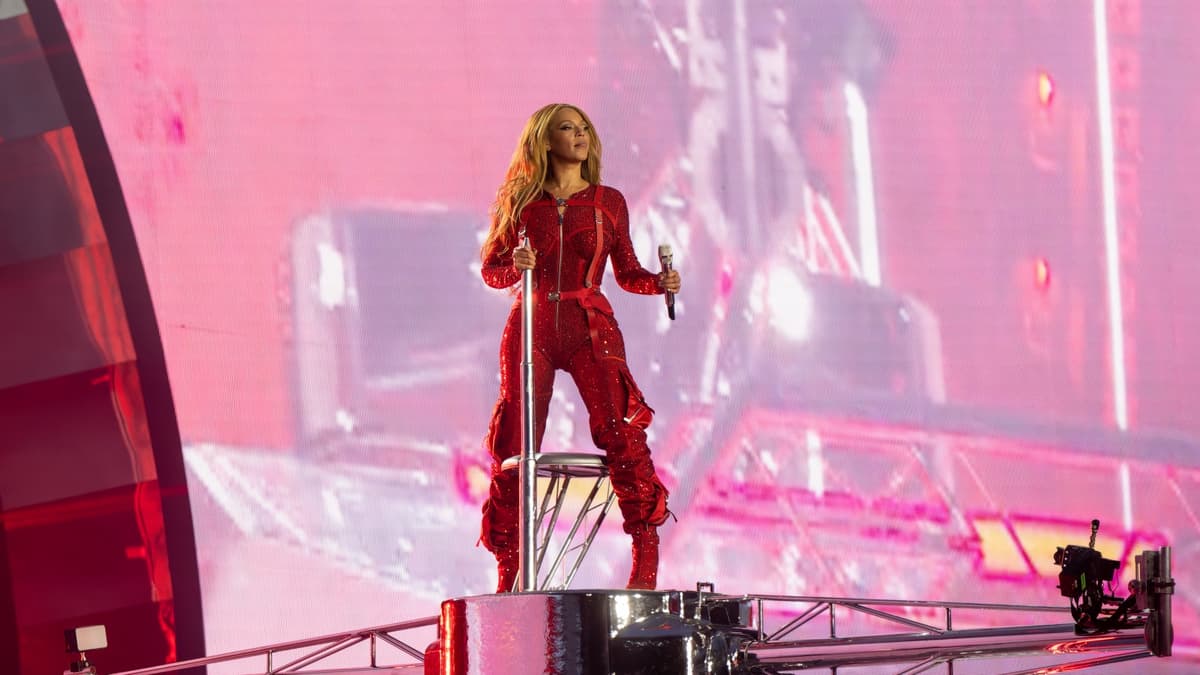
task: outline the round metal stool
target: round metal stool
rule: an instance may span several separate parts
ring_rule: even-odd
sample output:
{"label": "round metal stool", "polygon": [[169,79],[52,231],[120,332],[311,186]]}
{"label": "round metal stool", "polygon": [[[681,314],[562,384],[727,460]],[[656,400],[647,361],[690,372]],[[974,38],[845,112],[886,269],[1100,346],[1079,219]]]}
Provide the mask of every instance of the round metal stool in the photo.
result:
{"label": "round metal stool", "polygon": [[[601,490],[607,482],[609,474],[605,456],[591,453],[537,453],[536,459],[538,479],[550,478],[534,516],[536,527],[536,588],[531,590],[566,589],[576,574],[616,496],[609,484],[606,496],[600,497]],[[567,498],[567,491],[573,481],[590,481],[590,489],[581,505],[567,534],[559,542],[553,537]],[[501,466],[502,470],[518,470],[520,456],[505,459]],[[555,552],[548,568],[544,561],[553,545]],[[563,576],[559,585],[553,585],[554,576],[561,568]],[[582,541],[574,543],[581,530],[587,532]]]}

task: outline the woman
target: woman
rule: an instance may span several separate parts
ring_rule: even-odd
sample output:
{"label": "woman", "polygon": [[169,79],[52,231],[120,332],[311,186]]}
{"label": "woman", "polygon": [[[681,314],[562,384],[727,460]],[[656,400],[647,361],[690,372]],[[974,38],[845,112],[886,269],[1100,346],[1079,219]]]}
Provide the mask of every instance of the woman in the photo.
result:
{"label": "woman", "polygon": [[[607,258],[611,257],[618,284],[627,291],[646,295],[680,290],[678,273],[655,274],[641,267],[632,249],[625,199],[618,190],[600,185],[601,142],[585,112],[574,106],[554,103],[535,112],[526,124],[495,202],[490,230],[482,248],[482,277],[489,286],[508,289],[519,281],[524,270],[534,270],[533,360],[537,440],[540,447],[556,369],[572,375],[588,411],[593,442],[607,455],[610,477],[624,520],[624,530],[632,536],[633,562],[628,589],[655,589],[658,563],[658,527],[667,519],[666,489],[656,475],[644,434],[652,415],[626,365],[623,341],[610,305],[599,289]],[[516,299],[501,339],[500,360],[501,386],[486,442],[493,459],[490,496],[484,505],[481,542],[498,558],[499,592],[511,591],[519,565],[518,472],[500,470],[502,461],[521,452],[521,298]]]}

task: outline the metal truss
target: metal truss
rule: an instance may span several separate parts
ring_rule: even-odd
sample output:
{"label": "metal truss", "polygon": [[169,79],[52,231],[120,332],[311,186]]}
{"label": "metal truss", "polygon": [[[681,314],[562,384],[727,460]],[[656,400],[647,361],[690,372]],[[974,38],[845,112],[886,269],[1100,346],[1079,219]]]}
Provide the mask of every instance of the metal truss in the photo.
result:
{"label": "metal truss", "polygon": [[[744,636],[742,665],[729,672],[769,675],[824,669],[836,673],[839,668],[856,666],[899,665],[902,675],[917,675],[943,665],[952,674],[957,661],[985,658],[1088,655],[1073,661],[1009,672],[1014,675],[1081,670],[1153,656],[1142,631],[1150,613],[1134,613],[1123,628],[1099,634],[1077,635],[1074,623],[1022,623],[999,626],[1005,615],[1018,622],[1028,621],[1030,615],[1071,614],[1066,606],[1048,606],[752,594],[739,596],[701,594],[711,604],[728,606],[727,601],[753,608],[754,616],[750,628],[729,630]],[[377,644],[382,641],[411,658],[410,668],[424,663],[424,652],[392,635],[398,632],[437,625],[439,617],[433,616],[404,622],[226,653],[214,656],[119,673],[114,675],[158,675],[203,666],[265,656],[264,675],[309,672],[312,666],[357,644],[369,643],[369,668],[398,668],[378,663]],[[306,649],[283,665],[275,665],[278,656]],[[965,614],[971,627],[955,628],[956,615],[961,624]],[[769,616],[779,617],[777,625],[767,629]],[[706,612],[703,598],[696,611],[702,618]]]}
{"label": "metal truss", "polygon": [[[113,675],[156,675],[181,671],[196,667],[260,657],[266,657],[264,675],[304,672],[312,666],[351,647],[366,642],[369,646],[368,664],[364,667],[375,668],[387,667],[378,663],[377,647],[380,642],[390,646],[412,659],[414,664],[424,663],[424,651],[396,637],[394,633],[438,625],[438,616],[431,616],[403,622],[242,650],[201,658],[118,673]],[[301,650],[308,650],[281,665],[275,665],[278,656]]]}
{"label": "metal truss", "polygon": [[[745,646],[751,673],[777,674],[826,668],[834,672],[841,667],[893,664],[909,664],[897,673],[913,675],[944,665],[951,674],[955,661],[1004,656],[1049,656],[1118,651],[1112,654],[1014,672],[1010,675],[1076,670],[1152,656],[1142,630],[1147,614],[1135,614],[1126,628],[1095,635],[1076,635],[1074,623],[1040,623],[996,626],[1006,615],[1020,622],[1032,614],[1070,614],[1069,607],[956,602],[918,601],[779,595],[735,596],[753,602],[757,618],[757,639]],[[816,620],[824,616],[827,621],[827,637],[796,637],[797,632],[809,627],[810,636]],[[970,614],[972,624],[993,624],[986,627],[954,628],[955,611]],[[869,624],[853,634],[839,633],[838,615],[858,625]],[[791,617],[769,630],[766,625],[769,612]],[[938,621],[916,619],[913,615],[938,615]],[[888,626],[910,630],[887,631]]]}

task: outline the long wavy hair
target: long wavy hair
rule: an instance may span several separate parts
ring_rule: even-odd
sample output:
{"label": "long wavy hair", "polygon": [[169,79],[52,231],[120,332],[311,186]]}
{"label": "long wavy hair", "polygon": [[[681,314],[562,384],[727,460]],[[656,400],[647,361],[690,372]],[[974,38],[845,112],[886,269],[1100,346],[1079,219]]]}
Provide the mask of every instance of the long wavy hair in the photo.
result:
{"label": "long wavy hair", "polygon": [[590,139],[588,155],[581,168],[582,177],[591,184],[600,184],[601,142],[593,124],[585,112],[578,107],[570,104],[557,103],[543,106],[530,117],[521,134],[503,182],[499,188],[491,210],[490,228],[481,248],[481,255],[485,258],[493,251],[505,252],[517,239],[518,225],[522,209],[541,194],[549,171],[549,152],[546,146],[552,120],[561,109],[568,108],[578,113],[587,126]]}

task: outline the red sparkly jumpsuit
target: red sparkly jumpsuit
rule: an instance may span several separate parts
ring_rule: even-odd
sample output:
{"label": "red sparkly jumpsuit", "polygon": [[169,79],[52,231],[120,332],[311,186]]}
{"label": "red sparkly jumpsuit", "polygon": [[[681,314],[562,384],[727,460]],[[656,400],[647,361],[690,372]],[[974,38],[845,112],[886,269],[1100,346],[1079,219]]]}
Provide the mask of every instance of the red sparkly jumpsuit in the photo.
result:
{"label": "red sparkly jumpsuit", "polygon": [[[612,258],[616,280],[623,289],[638,294],[662,294],[656,274],[643,269],[635,256],[629,234],[628,212],[623,194],[612,188],[594,185],[568,198],[561,216],[555,199],[546,193],[523,208],[518,229],[524,229],[538,260],[534,272],[534,371],[537,447],[541,444],[556,369],[572,375],[589,415],[589,425],[594,444],[606,453],[612,483],[624,520],[624,530],[633,535],[640,527],[660,525],[667,518],[666,491],[655,472],[644,432],[654,412],[645,402],[626,365],[623,339],[609,302],[599,289],[608,256]],[[483,508],[482,543],[497,556],[515,555],[518,547],[518,471],[500,471],[502,461],[521,452],[521,346],[522,300],[519,296],[508,318],[500,345],[500,393],[485,441],[493,459],[490,495]],[[508,288],[519,281],[522,273],[512,265],[512,249],[518,242],[507,241],[508,252],[489,252],[482,267],[483,280],[491,287]]]}

